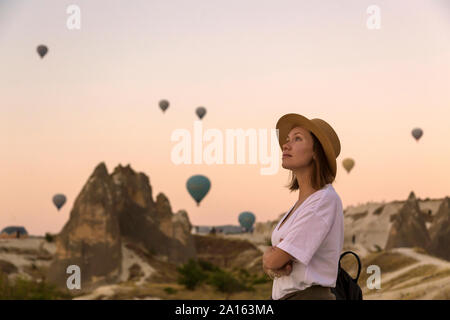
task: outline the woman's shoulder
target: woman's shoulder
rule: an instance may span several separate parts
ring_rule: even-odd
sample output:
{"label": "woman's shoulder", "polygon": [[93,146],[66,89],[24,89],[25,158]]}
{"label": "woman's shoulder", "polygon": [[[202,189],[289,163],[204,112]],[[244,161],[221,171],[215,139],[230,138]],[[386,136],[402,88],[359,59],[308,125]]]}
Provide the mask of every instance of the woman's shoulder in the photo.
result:
{"label": "woman's shoulder", "polygon": [[323,188],[317,192],[315,199],[313,199],[312,204],[316,212],[318,211],[322,211],[326,212],[342,210],[342,202],[340,197],[330,183]]}
{"label": "woman's shoulder", "polygon": [[328,184],[321,189],[315,192],[306,200],[304,204],[300,206],[302,211],[310,212],[323,211],[321,210],[330,211],[326,208],[331,207],[335,207],[339,208],[343,205],[339,196],[334,189],[331,184]]}
{"label": "woman's shoulder", "polygon": [[324,190],[320,190],[325,192],[323,192],[323,197],[325,197],[328,199],[332,200],[341,201],[341,199],[340,197],[334,188],[331,184],[328,184],[326,188]]}
{"label": "woman's shoulder", "polygon": [[312,195],[314,195],[314,199],[313,199],[315,203],[320,202],[323,200],[340,200],[339,196],[331,184],[327,184],[321,189],[317,191]]}

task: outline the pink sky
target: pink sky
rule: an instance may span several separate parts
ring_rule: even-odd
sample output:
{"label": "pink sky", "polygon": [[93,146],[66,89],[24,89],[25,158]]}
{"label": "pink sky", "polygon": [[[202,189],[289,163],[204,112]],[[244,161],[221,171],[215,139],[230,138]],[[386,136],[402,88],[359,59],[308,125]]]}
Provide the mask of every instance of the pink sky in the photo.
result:
{"label": "pink sky", "polygon": [[[420,198],[441,198],[450,194],[450,125],[450,6],[444,1],[322,1],[318,4],[310,1],[222,1],[169,1],[88,1],[75,1],[81,7],[81,31],[71,31],[66,28],[66,8],[74,1],[13,1],[0,2],[0,90],[0,149],[0,228],[9,225],[24,225],[32,235],[59,231],[67,220],[75,198],[97,164],[104,160],[110,172],[120,163],[150,176],[154,199],[160,191],[167,195],[174,211],[185,209],[194,225],[237,224],[237,217],[241,211],[254,211],[258,222],[273,219],[293,205],[298,196],[284,187],[289,173],[282,168],[274,175],[260,175],[261,165],[174,165],[170,160],[170,152],[175,143],[169,140],[173,130],[183,128],[193,131],[196,107],[205,106],[208,112],[203,120],[203,129],[272,129],[281,115],[293,112],[312,118],[322,118],[333,126],[340,137],[342,148],[338,161],[338,172],[334,185],[345,206],[372,201],[405,200],[411,190]],[[198,208],[185,189],[186,180],[193,174],[204,174],[212,180],[211,190]],[[366,8],[374,3],[381,8],[381,30],[368,30]],[[69,200],[59,213],[50,200],[55,193],[65,193]],[[355,158],[356,165],[348,175],[340,163],[347,157]],[[34,50],[41,42],[49,46],[49,53],[42,61]],[[422,127],[424,134],[418,144],[410,135],[413,127]],[[172,103],[164,115],[158,107],[158,101],[164,98]]]}

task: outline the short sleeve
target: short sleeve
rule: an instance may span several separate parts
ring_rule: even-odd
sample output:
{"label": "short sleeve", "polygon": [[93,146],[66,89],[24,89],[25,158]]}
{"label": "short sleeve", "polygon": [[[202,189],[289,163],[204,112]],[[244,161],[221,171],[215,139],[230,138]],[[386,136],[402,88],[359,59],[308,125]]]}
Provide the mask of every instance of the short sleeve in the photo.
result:
{"label": "short sleeve", "polygon": [[286,237],[276,246],[286,252],[305,265],[307,266],[325,238],[334,222],[339,204],[339,199],[328,194],[324,194],[323,196],[315,200],[314,203],[298,215],[290,226]]}

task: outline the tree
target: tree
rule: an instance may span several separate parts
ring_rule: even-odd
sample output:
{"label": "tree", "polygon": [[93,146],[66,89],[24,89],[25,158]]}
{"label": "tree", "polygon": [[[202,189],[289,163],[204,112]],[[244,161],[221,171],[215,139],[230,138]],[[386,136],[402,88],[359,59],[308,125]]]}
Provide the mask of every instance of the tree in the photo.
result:
{"label": "tree", "polygon": [[189,259],[188,263],[187,263],[182,266],[177,268],[177,270],[180,274],[177,280],[179,284],[183,285],[190,290],[195,290],[196,286],[205,280],[207,276],[205,272],[197,262],[193,259]]}

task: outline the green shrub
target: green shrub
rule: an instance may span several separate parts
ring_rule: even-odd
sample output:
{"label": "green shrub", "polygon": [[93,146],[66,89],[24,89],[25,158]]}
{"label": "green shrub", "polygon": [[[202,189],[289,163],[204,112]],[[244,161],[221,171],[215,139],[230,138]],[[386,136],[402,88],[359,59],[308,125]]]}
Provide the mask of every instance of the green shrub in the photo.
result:
{"label": "green shrub", "polygon": [[207,278],[207,274],[195,260],[189,259],[188,263],[187,263],[182,266],[177,268],[178,273],[179,271],[178,283],[183,285],[190,290],[195,290],[196,286],[203,282]]}
{"label": "green shrub", "polygon": [[73,297],[70,294],[59,291],[56,287],[47,283],[43,281],[38,283],[34,281],[29,280],[19,277],[14,280],[8,279],[7,275],[0,273],[0,300],[47,300],[66,299],[70,299]]}
{"label": "green shrub", "polygon": [[247,286],[246,286],[245,282],[241,281],[228,272],[223,270],[216,270],[215,272],[211,273],[209,277],[207,282],[214,287],[219,291],[227,294],[228,295],[233,294],[231,293],[247,290],[252,290]]}
{"label": "green shrub", "polygon": [[48,242],[54,242],[54,235],[49,234],[51,233],[46,233],[45,236],[45,240]]}
{"label": "green shrub", "polygon": [[254,290],[252,285],[269,281],[271,279],[264,279],[264,276],[259,278],[256,274],[250,274],[247,270],[242,268],[238,269],[233,269],[233,272],[226,271],[205,260],[200,260],[196,261],[191,258],[187,263],[176,269],[179,273],[178,282],[190,290],[194,290],[199,284],[204,282],[209,285],[213,286],[216,290],[227,294],[227,297],[233,293],[241,291]]}
{"label": "green shrub", "polygon": [[247,279],[252,276],[250,274],[248,271],[248,270],[241,268],[239,270],[239,277],[246,279]]}
{"label": "green shrub", "polygon": [[168,294],[174,294],[178,291],[177,290],[171,287],[168,287],[164,288],[164,291]]}
{"label": "green shrub", "polygon": [[245,284],[247,288],[252,289],[253,289],[253,285],[269,282],[272,280],[265,274],[260,275],[253,273],[249,273],[249,271],[245,269],[242,268],[238,270],[237,275],[238,280]]}
{"label": "green shrub", "polygon": [[219,269],[220,268],[211,263],[207,261],[199,259],[198,262],[199,265],[202,270],[207,271],[215,271]]}
{"label": "green shrub", "polygon": [[265,275],[261,275],[263,276],[253,278],[251,283],[252,285],[261,284],[273,281],[267,276]]}
{"label": "green shrub", "polygon": [[272,246],[271,239],[270,237],[266,237],[264,243],[265,241],[265,245],[268,246]]}

